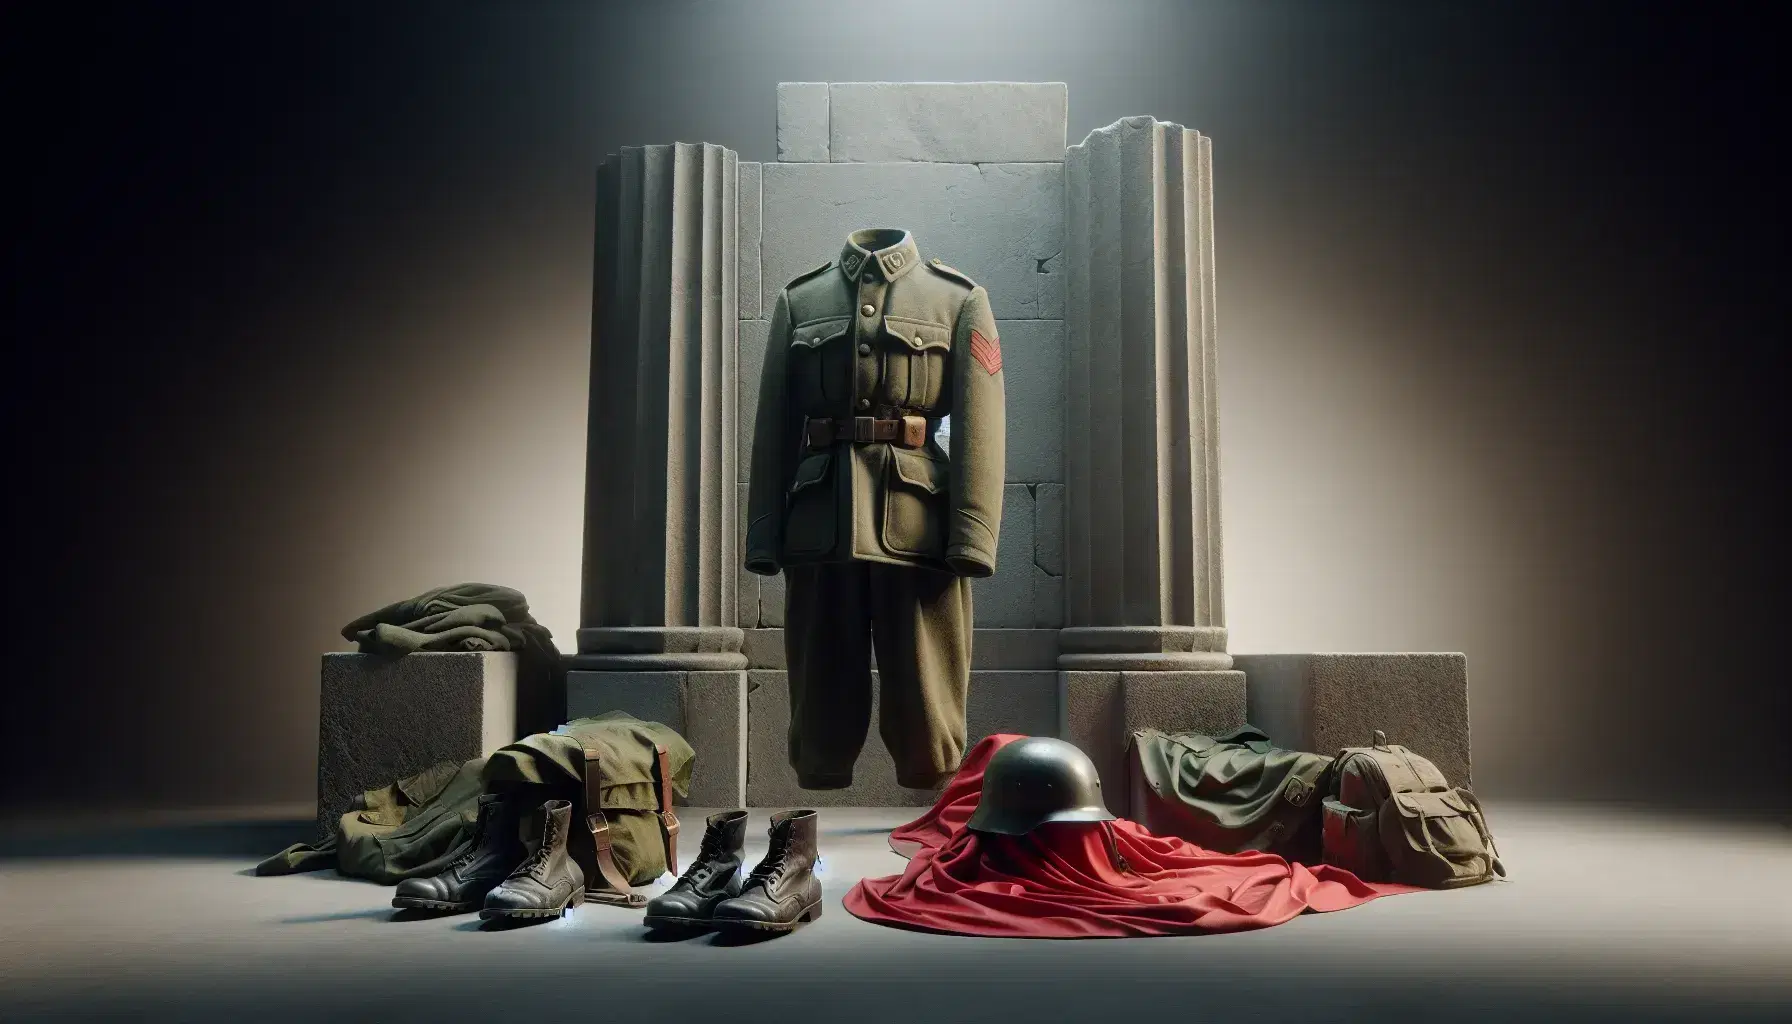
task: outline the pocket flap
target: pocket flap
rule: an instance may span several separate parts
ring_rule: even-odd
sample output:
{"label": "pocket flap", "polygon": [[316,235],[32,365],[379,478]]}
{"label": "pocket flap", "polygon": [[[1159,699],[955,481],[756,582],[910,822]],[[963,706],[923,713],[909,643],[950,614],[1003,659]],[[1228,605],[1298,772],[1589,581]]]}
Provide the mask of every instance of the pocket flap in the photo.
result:
{"label": "pocket flap", "polygon": [[798,465],[789,492],[794,494],[820,482],[826,477],[831,460],[830,451],[807,455]]}
{"label": "pocket flap", "polygon": [[897,477],[906,484],[931,494],[937,494],[944,490],[947,484],[947,468],[945,464],[917,452],[893,448],[894,468]]}
{"label": "pocket flap", "polygon": [[886,334],[916,352],[928,349],[949,349],[951,328],[945,325],[895,316],[885,316],[884,323]]}
{"label": "pocket flap", "polygon": [[1471,816],[1472,810],[1467,800],[1453,790],[1418,793],[1397,793],[1390,796],[1389,805],[1404,818],[1446,818]]}
{"label": "pocket flap", "polygon": [[843,317],[813,321],[794,328],[791,337],[791,345],[814,348],[844,335],[852,319]]}

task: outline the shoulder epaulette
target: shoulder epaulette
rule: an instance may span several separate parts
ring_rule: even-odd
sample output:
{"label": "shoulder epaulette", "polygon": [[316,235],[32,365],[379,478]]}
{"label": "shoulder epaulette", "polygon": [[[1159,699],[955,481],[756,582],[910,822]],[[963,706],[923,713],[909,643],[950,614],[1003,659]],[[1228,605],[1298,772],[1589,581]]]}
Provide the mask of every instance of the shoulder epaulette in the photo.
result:
{"label": "shoulder epaulette", "polygon": [[822,264],[791,279],[786,285],[786,289],[791,288],[802,282],[810,279],[830,270],[836,265],[831,261]]}
{"label": "shoulder epaulette", "polygon": [[937,258],[927,260],[927,266],[934,271],[942,275],[956,280],[972,288],[977,288],[976,282],[963,272],[945,264]]}

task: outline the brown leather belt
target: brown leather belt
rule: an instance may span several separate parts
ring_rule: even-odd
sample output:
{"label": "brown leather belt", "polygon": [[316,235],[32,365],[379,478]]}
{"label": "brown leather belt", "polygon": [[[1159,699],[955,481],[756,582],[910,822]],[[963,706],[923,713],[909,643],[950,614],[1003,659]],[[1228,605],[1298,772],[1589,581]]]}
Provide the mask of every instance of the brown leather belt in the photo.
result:
{"label": "brown leather belt", "polygon": [[824,448],[841,440],[860,444],[886,442],[907,448],[920,448],[926,445],[928,420],[920,416],[905,416],[895,419],[880,419],[872,417],[833,418],[808,418],[804,429],[810,448]]}

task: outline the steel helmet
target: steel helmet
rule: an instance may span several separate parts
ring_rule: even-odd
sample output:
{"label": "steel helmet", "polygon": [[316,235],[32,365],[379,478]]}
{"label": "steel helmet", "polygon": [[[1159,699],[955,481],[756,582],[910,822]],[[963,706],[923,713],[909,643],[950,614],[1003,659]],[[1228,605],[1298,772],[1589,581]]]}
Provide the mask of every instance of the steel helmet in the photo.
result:
{"label": "steel helmet", "polygon": [[966,825],[972,830],[1007,835],[1022,835],[1047,822],[1102,822],[1116,819],[1107,809],[1102,799],[1100,779],[1093,761],[1072,743],[1049,737],[1027,737],[1012,741],[995,752],[985,768],[980,802]]}

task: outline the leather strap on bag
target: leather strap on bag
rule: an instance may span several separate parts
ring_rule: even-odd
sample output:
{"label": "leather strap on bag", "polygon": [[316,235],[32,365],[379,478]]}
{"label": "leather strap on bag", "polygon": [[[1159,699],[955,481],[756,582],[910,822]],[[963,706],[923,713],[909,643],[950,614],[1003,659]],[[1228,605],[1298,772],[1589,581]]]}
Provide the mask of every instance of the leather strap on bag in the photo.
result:
{"label": "leather strap on bag", "polygon": [[668,870],[676,876],[679,872],[677,857],[677,837],[679,830],[679,822],[673,810],[673,790],[668,751],[665,745],[655,743],[656,781],[660,806],[658,815],[663,833]]}
{"label": "leather strap on bag", "polygon": [[613,857],[609,822],[601,808],[601,756],[599,751],[586,747],[583,752],[585,761],[584,768],[586,815],[586,823],[593,837],[596,865],[602,880],[612,891],[606,892],[587,884],[587,899],[624,906],[640,906],[646,903],[646,897],[634,892],[626,879],[622,877]]}

